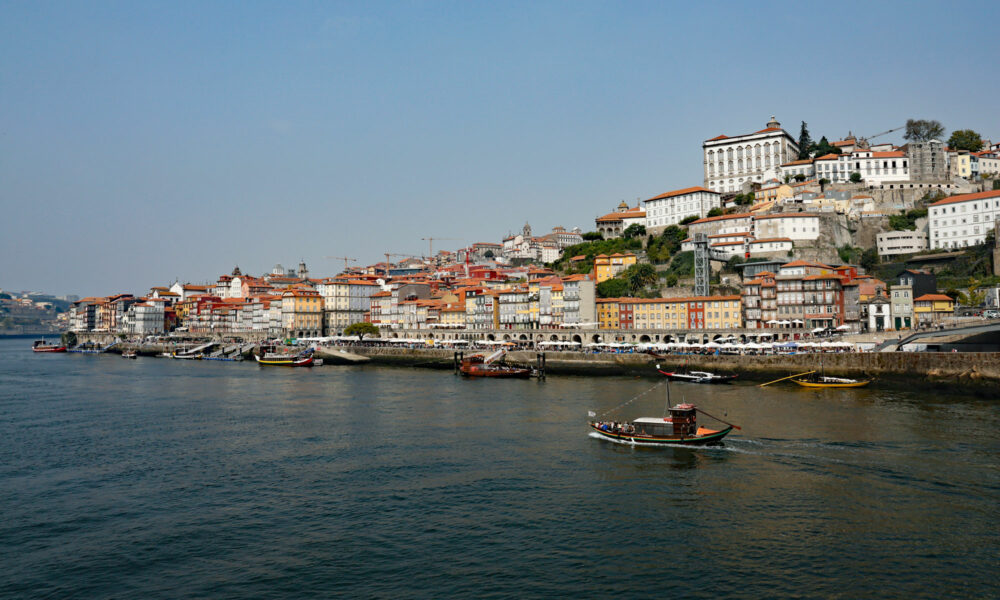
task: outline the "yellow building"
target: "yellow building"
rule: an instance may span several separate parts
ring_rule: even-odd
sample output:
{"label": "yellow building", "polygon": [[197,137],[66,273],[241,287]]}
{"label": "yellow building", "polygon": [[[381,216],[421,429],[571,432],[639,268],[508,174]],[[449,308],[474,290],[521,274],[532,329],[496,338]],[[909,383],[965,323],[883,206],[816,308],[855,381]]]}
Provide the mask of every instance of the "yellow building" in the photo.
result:
{"label": "yellow building", "polygon": [[598,327],[601,329],[619,329],[619,299],[598,299],[596,302],[598,321]]}
{"label": "yellow building", "polygon": [[674,330],[709,329],[735,329],[742,328],[742,318],[741,297],[737,295],[719,296],[645,299],[637,298],[599,299],[597,303],[599,328],[603,329]]}
{"label": "yellow building", "polygon": [[289,337],[317,337],[322,335],[323,299],[316,290],[300,289],[289,289],[282,293],[282,322],[285,335]]}
{"label": "yellow building", "polygon": [[616,253],[609,256],[602,254],[595,257],[594,268],[595,280],[597,284],[614,277],[625,270],[630,266],[636,264],[637,258],[635,254],[631,253],[622,254]]}
{"label": "yellow building", "polygon": [[462,303],[449,304],[440,310],[440,323],[446,327],[455,328],[464,328],[466,325],[466,310],[464,302]]}
{"label": "yellow building", "polygon": [[788,184],[783,183],[764,187],[754,192],[754,197],[755,203],[768,202],[779,202],[786,199],[792,198],[794,194],[792,186]]}
{"label": "yellow building", "polygon": [[954,311],[954,300],[948,296],[940,294],[925,294],[913,300],[913,310],[916,322],[921,323],[936,322],[953,315]]}

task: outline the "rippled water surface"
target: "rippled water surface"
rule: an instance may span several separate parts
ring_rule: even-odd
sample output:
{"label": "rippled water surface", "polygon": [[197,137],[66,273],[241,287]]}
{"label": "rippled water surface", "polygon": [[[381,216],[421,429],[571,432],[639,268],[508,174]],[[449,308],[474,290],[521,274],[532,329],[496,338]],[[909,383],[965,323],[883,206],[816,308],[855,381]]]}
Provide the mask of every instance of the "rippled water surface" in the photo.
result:
{"label": "rippled water surface", "polygon": [[[0,341],[0,595],[7,597],[75,598],[533,597],[548,596],[605,597],[623,591],[631,597],[997,597],[1000,593],[1000,437],[997,399],[898,389],[818,391],[779,387],[672,385],[672,394],[744,427],[721,447],[652,449],[617,445],[588,436],[587,410],[602,412],[650,389],[655,379],[551,377],[546,381],[468,381],[444,371],[364,367],[262,368],[255,365],[142,358],[131,362],[112,355],[33,355],[24,339]],[[640,397],[614,415],[622,419],[663,414],[661,386]]]}

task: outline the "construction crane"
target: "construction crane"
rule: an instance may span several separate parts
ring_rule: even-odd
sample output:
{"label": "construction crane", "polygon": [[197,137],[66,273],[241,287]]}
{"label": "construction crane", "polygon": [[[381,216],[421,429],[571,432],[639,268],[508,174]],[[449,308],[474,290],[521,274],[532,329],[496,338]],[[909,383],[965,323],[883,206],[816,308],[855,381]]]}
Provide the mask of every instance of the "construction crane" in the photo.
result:
{"label": "construction crane", "polygon": [[859,138],[864,141],[864,142],[867,147],[868,142],[873,139],[897,131],[901,130],[905,128],[905,125],[900,127],[895,128],[867,137]]}
{"label": "construction crane", "polygon": [[390,257],[394,256],[398,257],[417,258],[421,258],[414,255],[394,253],[384,253],[385,259],[385,275],[388,276],[389,272],[390,261]]}
{"label": "construction crane", "polygon": [[329,259],[344,260],[344,271],[346,272],[348,268],[348,261],[357,262],[357,259],[348,257],[336,256],[327,256],[324,258]]}
{"label": "construction crane", "polygon": [[433,258],[434,254],[433,253],[433,240],[446,240],[459,241],[459,238],[442,238],[428,237],[426,238],[420,238],[423,240],[429,242],[429,258]]}

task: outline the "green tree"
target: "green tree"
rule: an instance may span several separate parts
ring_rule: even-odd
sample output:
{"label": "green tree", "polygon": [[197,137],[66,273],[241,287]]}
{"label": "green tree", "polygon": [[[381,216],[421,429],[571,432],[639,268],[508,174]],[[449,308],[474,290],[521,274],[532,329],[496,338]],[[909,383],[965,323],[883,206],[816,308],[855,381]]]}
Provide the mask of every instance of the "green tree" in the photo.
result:
{"label": "green tree", "polygon": [[638,296],[648,288],[655,285],[658,281],[658,275],[653,265],[646,263],[641,263],[630,266],[623,274],[632,295]]}
{"label": "green tree", "polygon": [[879,264],[879,257],[876,248],[867,248],[862,253],[860,259],[860,266],[864,268],[866,273],[872,273],[877,265]]}
{"label": "green tree", "polygon": [[596,241],[603,240],[603,234],[599,232],[584,232],[582,235],[582,239],[585,241]]}
{"label": "green tree", "polygon": [[938,139],[944,135],[944,127],[939,121],[933,120],[922,120],[908,119],[906,123],[906,131],[903,137],[907,140],[917,142]]}
{"label": "green tree", "polygon": [[491,259],[495,257],[494,252],[490,249],[489,249],[484,253],[484,257],[487,258]]}
{"label": "green tree", "polygon": [[719,207],[714,207],[716,208],[712,208],[707,214],[707,217],[713,217],[722,216],[723,214],[723,210]]}
{"label": "green tree", "polygon": [[863,180],[862,176],[860,172],[855,172],[851,173],[850,178],[849,178],[852,183],[859,183]]}
{"label": "green tree", "polygon": [[980,306],[984,303],[986,296],[986,291],[978,289],[983,285],[973,277],[970,277],[967,283],[967,287],[965,291],[958,291],[954,298],[962,305],[969,307],[976,307]]}
{"label": "green tree", "polygon": [[379,336],[379,328],[371,323],[365,322],[360,322],[349,325],[344,331],[344,336],[352,336],[357,335],[361,340],[366,335],[375,336],[375,337]]}
{"label": "green tree", "polygon": [[814,156],[819,157],[831,154],[841,154],[842,152],[840,149],[830,144],[826,137],[824,135],[818,143],[813,145],[811,152]]}
{"label": "green tree", "polygon": [[665,282],[668,287],[675,287],[679,280],[678,275],[674,273],[670,273],[665,277]]}
{"label": "green tree", "polygon": [[957,130],[952,133],[947,143],[948,147],[954,150],[966,150],[970,152],[977,152],[981,150],[983,145],[983,141],[980,134],[970,129]]}
{"label": "green tree", "polygon": [[0,299],[12,299],[11,295],[7,293],[0,292]]}
{"label": "green tree", "polygon": [[628,284],[624,279],[616,278],[612,278],[597,284],[596,289],[598,297],[605,298],[615,298],[628,296],[629,288]]}
{"label": "green tree", "polygon": [[810,154],[810,149],[813,145],[813,143],[808,130],[806,122],[802,120],[801,124],[800,133],[798,141],[799,152],[798,157],[799,160],[808,159]]}
{"label": "green tree", "polygon": [[685,225],[686,225],[690,223],[699,219],[700,218],[696,215],[689,215],[681,220],[678,224]]}
{"label": "green tree", "polygon": [[644,225],[636,223],[634,223],[624,230],[623,235],[626,239],[629,239],[642,236],[646,234],[646,229]]}
{"label": "green tree", "polygon": [[793,176],[794,180],[801,183],[802,182],[806,180],[806,175],[802,174],[797,174]]}

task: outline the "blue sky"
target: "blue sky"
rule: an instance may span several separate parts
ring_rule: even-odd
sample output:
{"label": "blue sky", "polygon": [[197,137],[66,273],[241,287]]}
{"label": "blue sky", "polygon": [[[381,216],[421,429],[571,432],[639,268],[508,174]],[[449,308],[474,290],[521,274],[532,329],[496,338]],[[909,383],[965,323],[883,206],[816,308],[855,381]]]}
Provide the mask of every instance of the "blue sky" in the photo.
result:
{"label": "blue sky", "polygon": [[0,287],[86,295],[139,291],[179,279],[202,283],[234,267],[255,275],[305,259],[313,275],[335,275],[344,262],[323,258],[333,254],[375,263],[384,252],[426,254],[424,237],[459,238],[434,248],[497,240],[528,222],[539,233],[560,225],[591,230],[594,218],[619,204],[702,183],[700,143],[721,133],[736,134],[761,129],[773,113],[794,136],[805,119],[814,138],[872,134],[902,125],[908,117],[938,119],[950,130],[968,128],[1000,141],[1000,82],[994,62],[999,2],[690,3],[582,2],[162,2],[0,3]]}

